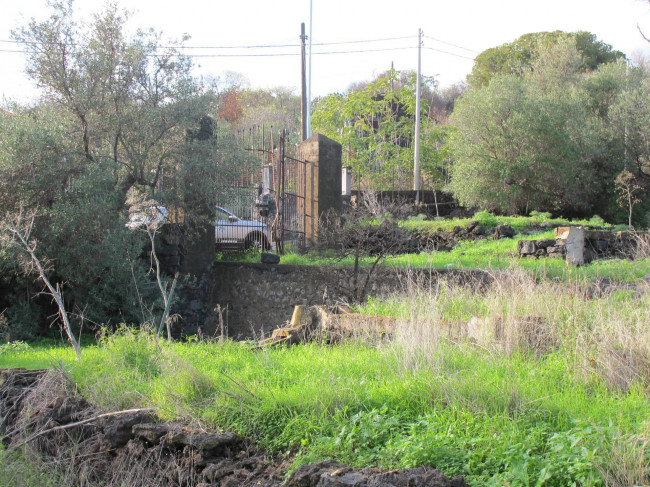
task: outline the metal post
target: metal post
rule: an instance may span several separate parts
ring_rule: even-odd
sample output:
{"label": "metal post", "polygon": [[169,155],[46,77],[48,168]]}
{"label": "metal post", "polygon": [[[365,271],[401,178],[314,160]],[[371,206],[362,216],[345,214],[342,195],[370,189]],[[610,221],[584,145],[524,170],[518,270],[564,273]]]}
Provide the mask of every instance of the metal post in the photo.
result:
{"label": "metal post", "polygon": [[417,71],[416,94],[415,134],[414,159],[414,189],[416,193],[415,200],[416,205],[420,203],[420,159],[420,109],[421,87],[421,60],[422,30],[419,28],[418,39],[418,62]]}
{"label": "metal post", "polygon": [[312,93],[311,89],[312,75],[312,35],[313,13],[313,0],[310,0],[310,18],[309,43],[309,65],[308,80],[307,103],[307,138],[311,137],[311,105]]}
{"label": "metal post", "polygon": [[307,136],[307,104],[306,81],[306,65],[305,42],[306,38],[305,33],[305,24],[304,21],[301,25],[301,37],[300,35],[301,43],[301,140],[306,140]]}

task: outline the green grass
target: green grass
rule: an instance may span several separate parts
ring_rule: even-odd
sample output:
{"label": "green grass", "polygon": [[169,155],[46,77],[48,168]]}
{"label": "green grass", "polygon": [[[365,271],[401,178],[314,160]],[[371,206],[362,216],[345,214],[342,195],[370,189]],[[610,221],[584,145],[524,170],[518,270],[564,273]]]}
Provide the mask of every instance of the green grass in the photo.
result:
{"label": "green grass", "polygon": [[[515,258],[517,238],[548,238],[551,232],[464,244],[449,252],[393,256],[385,264],[398,267],[511,269],[484,293],[446,285],[424,290],[411,283],[402,295],[370,299],[358,308],[361,313],[388,315],[401,320],[394,340],[373,343],[352,341],[332,346],[313,344],[253,351],[250,343],[189,341],[182,343],[159,342],[147,333],[123,329],[84,349],[82,360],[76,361],[71,347],[47,341],[31,344],[17,343],[0,346],[0,367],[40,368],[63,365],[86,397],[108,412],[131,407],[155,407],[162,418],[186,420],[240,433],[271,451],[292,455],[294,466],[331,457],[357,467],[374,465],[389,469],[433,464],[450,477],[461,473],[472,485],[517,486],[550,485],[647,485],[650,481],[650,459],[647,453],[650,421],[650,296],[622,290],[602,299],[586,299],[583,294],[584,281],[598,276],[633,282],[650,273],[650,260],[603,260],[575,269],[560,261]],[[501,323],[503,336],[484,343],[468,341],[449,332],[474,318]],[[538,343],[532,349],[518,344],[519,320],[531,318],[553,336],[548,349]],[[284,255],[284,264],[342,264],[332,257]],[[0,451],[0,463],[25,468],[38,477],[40,470],[16,462]]]}
{"label": "green grass", "polygon": [[51,466],[45,465],[39,457],[35,455],[27,455],[22,452],[9,452],[5,450],[0,446],[0,487],[57,487],[63,484],[62,479],[54,472]]}
{"label": "green grass", "polygon": [[571,220],[563,218],[552,218],[547,214],[537,214],[541,216],[531,216],[527,217],[519,216],[495,216],[487,212],[479,212],[471,218],[444,219],[432,220],[424,220],[412,219],[400,222],[400,225],[410,230],[417,230],[423,233],[432,234],[438,230],[446,232],[451,232],[457,225],[464,229],[469,221],[477,221],[487,228],[494,228],[500,223],[511,226],[517,232],[522,232],[531,228],[532,225],[543,223],[562,225],[578,225],[602,227],[612,227],[597,216],[590,219],[581,219]]}
{"label": "green grass", "polygon": [[[463,269],[508,270],[522,270],[539,279],[557,279],[569,282],[584,282],[599,278],[608,278],[618,282],[637,282],[650,273],[650,258],[634,260],[618,259],[610,259],[598,260],[579,268],[568,266],[562,259],[546,258],[539,259],[519,258],[517,251],[517,242],[522,239],[532,240],[554,238],[553,231],[536,231],[528,234],[517,233],[514,238],[495,240],[491,238],[474,241],[461,241],[458,246],[450,251],[428,252],[390,256],[382,261],[382,265],[402,268]],[[587,220],[552,219],[546,216],[538,217],[497,217],[487,214],[488,220],[511,225],[517,231],[521,232],[529,228],[532,223],[545,222],[563,224],[577,224],[599,226],[608,225],[597,217]],[[289,265],[350,266],[354,265],[353,257],[340,258],[333,255],[311,252],[307,254],[289,253],[281,257],[281,263]],[[401,223],[405,228],[433,234],[439,228],[445,231],[450,231],[456,226],[464,227],[472,218],[434,221],[407,220]],[[228,259],[244,262],[259,262],[259,254],[230,255]],[[361,266],[370,266],[374,261],[374,257],[365,257],[361,259]]]}
{"label": "green grass", "polygon": [[29,369],[38,369],[51,368],[63,363],[69,363],[75,360],[75,354],[73,349],[64,345],[59,341],[49,340],[40,340],[30,344],[20,341],[3,344],[0,344],[0,367],[7,368],[21,367]]}
{"label": "green grass", "polygon": [[[618,259],[610,259],[598,260],[581,267],[567,266],[564,260],[551,258],[535,259],[517,257],[517,240],[522,239],[539,239],[552,237],[552,232],[544,232],[533,235],[518,235],[513,239],[505,239],[497,240],[487,239],[474,242],[461,242],[459,246],[448,252],[427,252],[390,256],[383,261],[382,265],[400,268],[465,269],[508,270],[522,270],[537,278],[556,279],[567,281],[585,282],[598,278],[609,278],[618,282],[637,282],[650,273],[650,258],[636,260]],[[288,254],[281,257],[281,263],[288,265],[349,266],[354,264],[353,257],[340,258],[323,256],[315,253],[301,254]],[[375,258],[363,257],[360,264],[365,267],[371,266]],[[248,256],[243,262],[259,262],[259,256]]]}
{"label": "green grass", "polygon": [[[145,333],[124,330],[84,349],[82,360],[76,363],[69,347],[44,345],[5,346],[0,355],[0,366],[41,366],[62,361],[82,393],[108,411],[132,407],[156,407],[163,418],[185,418],[218,428],[234,430],[273,451],[296,454],[294,466],[331,457],[358,467],[374,465],[389,469],[433,464],[450,476],[462,474],[474,485],[603,485],[602,471],[625,478],[625,462],[639,439],[647,438],[649,413],[648,378],[634,377],[622,385],[582,365],[599,359],[599,343],[582,343],[583,336],[603,337],[608,329],[613,337],[634,336],[644,347],[648,337],[650,299],[619,295],[603,300],[586,300],[563,289],[543,288],[536,298],[526,286],[536,286],[525,278],[498,292],[479,296],[466,289],[445,288],[434,294],[413,289],[413,295],[369,302],[365,310],[409,318],[402,339],[376,344],[350,342],[332,346],[313,344],[253,351],[248,343],[222,342],[161,343]],[[551,353],[540,355],[471,345],[467,342],[429,337],[433,320],[464,320],[471,316],[543,314],[562,334],[562,344]],[[409,326],[422,335],[408,338]]]}

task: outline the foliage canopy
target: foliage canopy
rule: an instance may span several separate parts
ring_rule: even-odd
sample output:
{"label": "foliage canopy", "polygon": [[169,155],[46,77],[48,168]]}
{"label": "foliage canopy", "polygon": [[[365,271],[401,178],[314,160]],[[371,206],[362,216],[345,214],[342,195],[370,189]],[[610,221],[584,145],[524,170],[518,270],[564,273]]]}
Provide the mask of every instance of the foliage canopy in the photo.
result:
{"label": "foliage canopy", "polygon": [[641,68],[628,68],[623,61],[604,64],[596,71],[583,71],[587,61],[573,38],[566,37],[546,46],[539,44],[530,68],[519,74],[501,73],[493,74],[485,86],[469,90],[457,103],[452,119],[454,135],[449,148],[454,158],[450,188],[461,204],[507,213],[527,214],[532,210],[558,212],[565,215],[582,216],[595,213],[616,221],[621,215],[615,201],[614,180],[623,169],[630,168],[639,181],[647,181],[650,175],[647,146],[640,140],[647,140],[650,127],[645,121],[649,112],[647,106],[638,102],[642,92],[647,96],[648,72]]}
{"label": "foliage canopy", "polygon": [[[117,319],[135,323],[149,320],[156,307],[156,292],[147,273],[147,263],[139,258],[148,245],[145,237],[124,227],[130,201],[147,198],[169,207],[175,219],[183,222],[188,235],[212,221],[215,200],[225,181],[231,181],[246,162],[233,137],[224,132],[217,137],[217,127],[210,115],[217,112],[217,95],[191,76],[192,61],[154,30],[138,30],[130,36],[127,29],[128,14],[111,4],[95,15],[89,23],[76,22],[72,2],[51,4],[51,17],[41,22],[34,20],[13,32],[14,38],[33,47],[28,54],[27,72],[42,90],[42,99],[35,108],[12,106],[13,115],[4,112],[0,121],[0,213],[6,219],[22,211],[36,214],[30,237],[39,242],[36,251],[40,259],[50,261],[49,272],[54,283],[64,283],[66,305],[93,323],[108,323]],[[5,295],[7,310],[20,304],[15,295],[32,293],[30,281],[12,272],[4,275],[2,287],[25,290]],[[12,256],[4,251],[1,265],[12,269]]]}

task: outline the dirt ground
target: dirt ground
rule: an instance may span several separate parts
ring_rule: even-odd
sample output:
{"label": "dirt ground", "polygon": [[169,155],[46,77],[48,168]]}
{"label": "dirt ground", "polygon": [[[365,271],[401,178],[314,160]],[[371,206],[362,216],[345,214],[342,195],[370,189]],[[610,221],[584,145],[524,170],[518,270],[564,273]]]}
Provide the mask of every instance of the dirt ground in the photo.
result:
{"label": "dirt ground", "polygon": [[262,486],[313,487],[336,486],[380,487],[403,486],[462,487],[467,485],[461,477],[449,479],[436,469],[423,467],[398,471],[385,472],[372,468],[354,470],[333,460],[302,466],[287,476],[292,459],[268,454],[234,433],[215,431],[184,423],[160,421],[152,410],[144,409],[110,412],[101,412],[81,396],[75,384],[60,370],[0,369],[0,435],[5,449],[25,452],[32,457],[37,456],[52,465],[63,480],[63,486],[118,486],[159,487],[163,486],[204,487],[210,486],[231,487]]}

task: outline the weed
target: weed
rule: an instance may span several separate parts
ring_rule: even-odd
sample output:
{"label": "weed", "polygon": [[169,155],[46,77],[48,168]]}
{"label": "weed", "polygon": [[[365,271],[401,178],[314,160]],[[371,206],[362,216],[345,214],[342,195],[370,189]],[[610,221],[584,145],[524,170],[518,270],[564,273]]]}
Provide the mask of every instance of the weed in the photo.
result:
{"label": "weed", "polygon": [[27,449],[20,451],[15,451],[11,452],[7,451],[0,444],[0,483],[0,487],[56,487],[62,485],[60,477],[56,472],[53,472],[51,466],[44,463],[42,458],[37,454]]}

